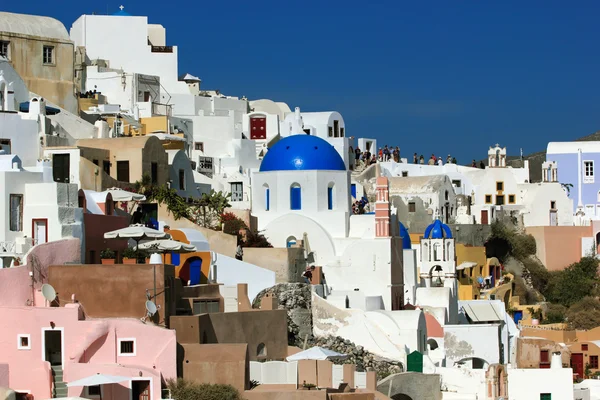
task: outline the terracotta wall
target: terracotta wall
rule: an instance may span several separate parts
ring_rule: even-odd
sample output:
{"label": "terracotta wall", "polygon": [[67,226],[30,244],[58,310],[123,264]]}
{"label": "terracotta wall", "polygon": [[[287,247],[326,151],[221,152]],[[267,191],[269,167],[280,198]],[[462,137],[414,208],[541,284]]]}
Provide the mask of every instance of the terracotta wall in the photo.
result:
{"label": "terracotta wall", "polygon": [[108,240],[104,239],[104,233],[127,227],[129,224],[129,218],[124,216],[108,215],[101,215],[88,213],[84,213],[85,245],[85,263],[100,263],[100,252],[105,249],[109,248],[118,253],[118,260],[124,251],[128,246],[128,240]]}
{"label": "terracotta wall", "polygon": [[593,237],[592,226],[546,226],[544,227],[527,227],[526,232],[534,237],[536,241],[536,254],[549,271],[560,270],[581,259],[582,249],[581,239],[584,237]]}
{"label": "terracotta wall", "polygon": [[169,265],[136,264],[132,265],[101,265],[88,264],[84,265],[53,265],[49,267],[48,281],[55,289],[62,305],[71,301],[71,296],[75,293],[76,300],[83,305],[86,315],[93,318],[140,318],[145,317],[146,289],[152,297],[156,286],[156,298],[153,299],[160,308],[152,319],[156,323],[168,325],[169,317],[175,313],[176,303],[176,294],[174,290],[174,267]]}
{"label": "terracotta wall", "polygon": [[529,338],[524,337],[522,338],[517,338],[517,346],[516,351],[517,357],[516,364],[516,368],[540,368],[541,356],[541,350],[547,350],[549,356],[548,360],[550,361],[553,352],[561,352],[562,358],[562,363],[568,365],[570,364],[570,352],[559,344],[553,341],[545,339]]}
{"label": "terracotta wall", "polygon": [[[583,342],[573,343],[568,346],[571,353],[572,354],[580,353],[583,354],[584,366],[588,363],[590,364],[590,368],[593,374],[594,373],[600,370],[598,367],[600,362],[600,347],[594,343],[589,341],[585,341]],[[596,368],[592,368],[593,364],[591,357],[596,357]],[[587,349],[584,348],[587,346]]]}
{"label": "terracotta wall", "polygon": [[[223,344],[248,343],[249,361],[255,361],[263,359],[272,360],[283,360],[287,355],[287,312],[283,310],[262,310],[256,311],[205,314],[194,316],[172,316],[170,324],[171,328],[176,330],[178,343],[185,344],[197,343],[204,344]],[[266,348],[266,357],[259,357],[258,352],[259,344],[264,344]]]}
{"label": "terracotta wall", "polygon": [[180,373],[183,378],[199,383],[224,384],[229,384],[233,386],[241,392],[249,388],[249,381],[250,377],[249,370],[248,350],[246,344],[181,344],[178,356],[178,363],[180,366]]}

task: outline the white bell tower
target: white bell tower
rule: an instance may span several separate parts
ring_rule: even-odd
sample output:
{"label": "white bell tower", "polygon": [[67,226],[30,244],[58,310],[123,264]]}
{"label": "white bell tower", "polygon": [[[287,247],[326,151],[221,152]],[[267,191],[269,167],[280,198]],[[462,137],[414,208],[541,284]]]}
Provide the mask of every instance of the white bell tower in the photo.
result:
{"label": "white bell tower", "polygon": [[446,287],[450,288],[453,298],[457,298],[458,292],[455,250],[455,243],[450,228],[439,220],[437,220],[426,229],[424,236],[421,240],[421,265],[420,276],[426,287]]}

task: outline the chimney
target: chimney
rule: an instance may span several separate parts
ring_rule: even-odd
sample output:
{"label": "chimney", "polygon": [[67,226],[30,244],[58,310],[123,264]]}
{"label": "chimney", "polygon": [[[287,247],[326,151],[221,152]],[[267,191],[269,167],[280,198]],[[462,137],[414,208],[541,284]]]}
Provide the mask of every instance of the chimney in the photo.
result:
{"label": "chimney", "polygon": [[551,369],[561,369],[562,367],[562,360],[561,353],[559,352],[554,352],[552,353],[551,364]]}
{"label": "chimney", "polygon": [[381,238],[385,238],[390,237],[390,217],[389,194],[388,178],[384,177],[378,177],[376,181],[376,191],[377,199],[375,205],[375,215],[376,233],[376,237]]}

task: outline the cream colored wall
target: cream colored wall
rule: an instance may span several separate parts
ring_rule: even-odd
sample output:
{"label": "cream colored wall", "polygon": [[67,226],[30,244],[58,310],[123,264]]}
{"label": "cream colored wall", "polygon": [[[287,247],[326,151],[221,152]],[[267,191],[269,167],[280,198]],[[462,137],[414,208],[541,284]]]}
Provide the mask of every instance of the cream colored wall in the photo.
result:
{"label": "cream colored wall", "polygon": [[[19,34],[0,32],[0,40],[10,41],[9,56],[11,64],[26,84],[29,90],[64,108],[72,113],[77,114],[78,108],[77,100],[75,96],[74,71],[74,47],[73,42],[47,38],[41,38]],[[43,49],[44,45],[54,46],[55,65],[43,65]]]}
{"label": "cream colored wall", "polygon": [[276,283],[303,282],[301,275],[304,271],[306,267],[306,263],[304,259],[304,250],[300,248],[254,248],[246,247],[244,250],[243,261],[275,272]]}

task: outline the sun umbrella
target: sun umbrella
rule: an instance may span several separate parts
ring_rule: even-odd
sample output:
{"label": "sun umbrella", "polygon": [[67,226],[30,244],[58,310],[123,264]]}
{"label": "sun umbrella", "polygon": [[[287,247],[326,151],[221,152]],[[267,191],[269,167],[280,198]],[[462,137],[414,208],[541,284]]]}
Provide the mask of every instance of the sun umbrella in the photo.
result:
{"label": "sun umbrella", "polygon": [[166,233],[138,224],[139,225],[132,225],[128,227],[113,231],[107,232],[103,235],[105,239],[132,239],[136,241],[136,251],[139,256],[139,241],[146,239],[159,239],[167,237]]}
{"label": "sun umbrella", "polygon": [[139,201],[143,201],[147,198],[142,194],[135,193],[131,192],[118,188],[114,187],[114,188],[107,189],[104,193],[110,193],[114,202],[118,202]]}
{"label": "sun umbrella", "polygon": [[196,252],[196,246],[173,240],[165,239],[160,240],[148,241],[138,245],[139,249],[149,251],[154,253],[158,253],[173,252],[177,253]]}
{"label": "sun umbrella", "polygon": [[94,386],[108,384],[112,384],[119,383],[131,380],[131,377],[116,376],[100,374],[97,374],[68,383],[67,383],[66,387],[73,387],[82,386],[80,387]]}
{"label": "sun umbrella", "polygon": [[343,359],[347,357],[347,355],[319,347],[312,347],[312,348],[305,350],[290,356],[285,359],[288,361],[311,360],[316,360],[339,359]]}

